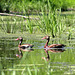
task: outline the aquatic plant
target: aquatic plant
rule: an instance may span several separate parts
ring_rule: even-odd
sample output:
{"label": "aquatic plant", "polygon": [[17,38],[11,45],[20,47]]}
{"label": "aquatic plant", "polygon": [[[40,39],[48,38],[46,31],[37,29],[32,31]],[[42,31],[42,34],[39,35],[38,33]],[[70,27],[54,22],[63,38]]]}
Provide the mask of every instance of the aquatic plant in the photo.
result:
{"label": "aquatic plant", "polygon": [[33,24],[31,20],[30,22],[29,18],[27,21],[27,25],[29,33],[33,33]]}
{"label": "aquatic plant", "polygon": [[[18,0],[12,1],[12,0],[2,0],[2,1],[0,1],[0,9],[2,9],[0,11],[2,10],[4,12],[5,10],[8,10],[8,11],[13,11],[13,12],[16,11],[16,12],[24,12],[24,9],[25,9],[25,12],[27,12],[31,10],[31,11],[38,11],[39,12],[41,8],[40,8],[42,4],[43,6],[47,4],[47,1],[46,0],[39,0],[39,1],[37,0],[34,1],[33,0],[22,0],[22,1],[18,1]],[[49,0],[49,2],[51,2],[51,5],[53,9],[56,8],[60,9],[61,8],[62,10],[67,10],[67,8],[71,7],[70,8],[74,8],[75,7],[75,1],[74,0],[70,0],[68,1],[68,0],[65,1],[65,0],[58,0],[56,1],[56,0],[53,1],[53,0]],[[40,6],[38,4],[40,4]],[[23,8],[24,8],[24,9]]]}
{"label": "aquatic plant", "polygon": [[[6,33],[15,33],[16,31],[16,26],[17,28],[16,23],[16,19],[14,17],[13,22],[14,20],[13,24],[12,21],[11,23],[8,17],[5,19],[2,17],[1,16],[1,21],[2,23],[0,27],[2,28],[0,29]],[[10,19],[11,19],[11,18],[10,17]]]}
{"label": "aquatic plant", "polygon": [[[39,24],[39,28],[42,32],[48,34],[46,33],[50,33],[52,36],[53,37],[54,37],[58,34],[56,33],[60,33],[62,30],[62,25],[64,29],[64,26],[61,21],[59,21],[60,16],[57,15],[57,10],[55,8],[54,10],[52,9],[49,1],[48,0],[48,5],[44,6],[46,7],[41,7],[42,13],[42,17],[40,17],[40,21],[41,20]],[[44,9],[45,9],[45,10],[44,11]],[[60,14],[59,13],[59,15],[60,15]]]}

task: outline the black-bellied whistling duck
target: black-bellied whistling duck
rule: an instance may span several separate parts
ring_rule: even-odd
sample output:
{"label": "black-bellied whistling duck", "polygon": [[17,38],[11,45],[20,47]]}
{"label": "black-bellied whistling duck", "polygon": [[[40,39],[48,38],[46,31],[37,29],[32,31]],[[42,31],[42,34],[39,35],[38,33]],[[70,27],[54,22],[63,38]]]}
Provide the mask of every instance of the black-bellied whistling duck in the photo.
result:
{"label": "black-bellied whistling duck", "polygon": [[66,46],[67,45],[61,44],[53,44],[48,46],[49,40],[50,40],[50,36],[46,36],[41,39],[46,39],[47,41],[44,47],[45,48],[62,48]]}
{"label": "black-bellied whistling duck", "polygon": [[20,40],[18,47],[21,49],[19,50],[24,49],[22,50],[27,49],[31,49],[34,45],[29,44],[25,44],[21,45],[23,40],[23,38],[21,37],[20,37],[15,40]]}

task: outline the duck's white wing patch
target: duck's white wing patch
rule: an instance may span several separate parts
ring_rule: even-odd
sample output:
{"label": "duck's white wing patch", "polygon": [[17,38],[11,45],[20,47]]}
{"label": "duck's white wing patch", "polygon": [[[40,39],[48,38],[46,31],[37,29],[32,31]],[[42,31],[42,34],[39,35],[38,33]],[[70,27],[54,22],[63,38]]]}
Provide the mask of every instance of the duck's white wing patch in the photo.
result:
{"label": "duck's white wing patch", "polygon": [[23,46],[28,47],[30,45],[26,44],[22,44],[24,45],[20,45]]}

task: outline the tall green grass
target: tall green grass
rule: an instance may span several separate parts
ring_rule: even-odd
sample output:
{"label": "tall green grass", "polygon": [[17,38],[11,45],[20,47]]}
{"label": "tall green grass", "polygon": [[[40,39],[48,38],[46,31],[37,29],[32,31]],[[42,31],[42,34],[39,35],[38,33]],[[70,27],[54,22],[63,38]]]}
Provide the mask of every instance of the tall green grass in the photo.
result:
{"label": "tall green grass", "polygon": [[13,22],[14,20],[13,24],[11,20],[10,19],[12,18],[7,17],[5,20],[2,16],[1,21],[1,25],[0,26],[2,31],[4,31],[6,33],[15,33],[16,31],[16,26],[17,28],[16,23],[16,19],[14,17]]}
{"label": "tall green grass", "polygon": [[[30,19],[26,19],[20,18],[20,19],[19,21],[17,17],[17,20],[14,16],[14,18],[10,17],[12,18],[10,20],[9,17],[6,17],[6,21],[4,18],[1,18],[1,22],[0,29],[6,33],[13,33],[20,32],[22,33],[27,31],[27,32],[31,33],[31,34],[35,32],[35,33],[39,31],[40,29],[40,32],[51,35],[53,37],[60,35],[64,32],[66,32],[68,27],[72,28],[74,26],[70,27],[72,26],[70,25],[75,23],[73,22],[72,22],[68,19],[69,20],[65,20],[68,18],[64,17],[61,17],[61,8],[58,12],[58,8],[57,10],[56,7],[55,8],[53,3],[52,4],[50,0],[47,1],[43,1],[42,4],[40,0],[38,3],[38,4],[37,8],[39,8],[41,9],[38,9],[39,10],[35,12],[39,13],[37,12],[40,11],[41,15],[37,14],[37,16],[39,16],[39,19],[37,20],[33,19],[35,20]],[[29,18],[31,16],[29,15],[31,12],[32,10],[33,12],[32,3],[36,3],[34,1],[30,1],[30,3],[23,0],[24,1],[11,1],[11,3],[13,2],[12,6],[16,8],[12,10],[15,10],[19,12],[21,12],[19,11],[23,12],[23,15],[28,16],[26,15],[27,13]],[[34,18],[33,14],[31,14],[32,16],[32,18]],[[24,5],[26,4],[24,3],[29,3],[29,5],[28,4]],[[33,6],[36,8],[36,5]],[[27,7],[25,6],[27,5],[28,5]],[[28,9],[29,6],[30,9]],[[72,33],[71,30],[70,33]],[[54,2],[56,1],[52,1]],[[11,20],[13,19],[13,21]]]}
{"label": "tall green grass", "polygon": [[[59,32],[60,34],[62,30],[63,32],[62,27],[64,28],[64,26],[62,22],[61,24],[60,15],[59,13],[57,16],[57,12],[58,12],[55,8],[54,11],[51,7],[51,5],[49,1],[48,0],[48,5],[46,5],[45,10],[42,6],[41,8],[42,12],[42,17],[39,18],[41,19],[39,24],[39,28],[42,32],[47,34],[48,33],[49,33],[53,36],[51,37],[55,37]],[[60,21],[59,22],[59,20],[60,20]]]}
{"label": "tall green grass", "polygon": [[32,21],[28,19],[27,21],[27,25],[29,33],[31,33],[32,35],[33,31],[33,25]]}
{"label": "tall green grass", "polygon": [[[74,16],[69,16],[71,17],[65,16],[61,16],[61,10],[59,14],[57,10],[52,11],[51,8],[48,13],[48,11],[44,11],[43,7],[41,7],[42,13],[42,15],[38,15],[39,19],[38,20],[32,19],[26,19],[15,17],[7,17],[9,16],[4,17],[0,16],[1,17],[0,20],[0,27],[1,31],[5,32],[6,33],[14,33],[19,32],[23,33],[24,32],[28,32],[32,34],[33,33],[38,33],[38,31],[41,33],[43,33],[51,35],[53,37],[60,35],[64,32],[68,32],[72,34],[72,33],[74,30],[74,24],[75,20],[74,22]],[[48,10],[46,6],[45,10]],[[32,17],[33,18],[34,18],[33,14]],[[69,31],[70,30],[72,31]]]}
{"label": "tall green grass", "polygon": [[[0,11],[2,12],[6,11],[7,12],[12,11],[12,12],[16,11],[17,12],[21,12],[25,13],[31,11],[38,11],[38,13],[41,9],[41,5],[44,6],[47,4],[47,0],[39,0],[39,1],[37,0],[33,1],[35,0],[21,0],[23,1],[17,0],[14,1],[10,0],[1,0],[0,3]],[[63,10],[67,10],[67,8],[75,8],[75,1],[73,0],[56,0],[58,1],[54,0],[49,0],[49,2],[50,2],[53,9],[55,8],[59,9],[60,8]],[[40,3],[40,7],[39,5]],[[25,10],[24,11],[24,9],[25,9]]]}

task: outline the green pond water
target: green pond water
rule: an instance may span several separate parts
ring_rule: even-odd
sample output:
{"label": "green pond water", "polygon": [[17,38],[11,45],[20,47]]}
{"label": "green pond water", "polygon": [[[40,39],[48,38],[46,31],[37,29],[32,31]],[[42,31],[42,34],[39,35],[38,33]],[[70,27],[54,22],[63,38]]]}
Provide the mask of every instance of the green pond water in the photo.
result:
{"label": "green pond water", "polygon": [[[48,53],[49,57],[48,61],[43,59],[44,58],[48,57],[47,56],[44,49],[44,46],[46,42],[46,40],[36,39],[32,40],[34,39],[30,39],[22,38],[24,39],[22,44],[26,43],[28,44],[32,44],[34,45],[33,50],[33,51],[28,52],[22,51],[22,55],[19,52],[18,47],[19,41],[15,41],[15,39],[18,37],[3,37],[1,38],[0,39],[0,75],[75,75],[75,39],[68,40],[62,39],[58,39],[50,40],[49,44],[60,43],[60,44],[64,44],[66,45],[65,50],[66,51],[62,50],[62,51],[59,50],[55,52],[55,50],[49,50]],[[19,58],[15,55],[18,54],[22,56],[22,57],[19,57]]]}

